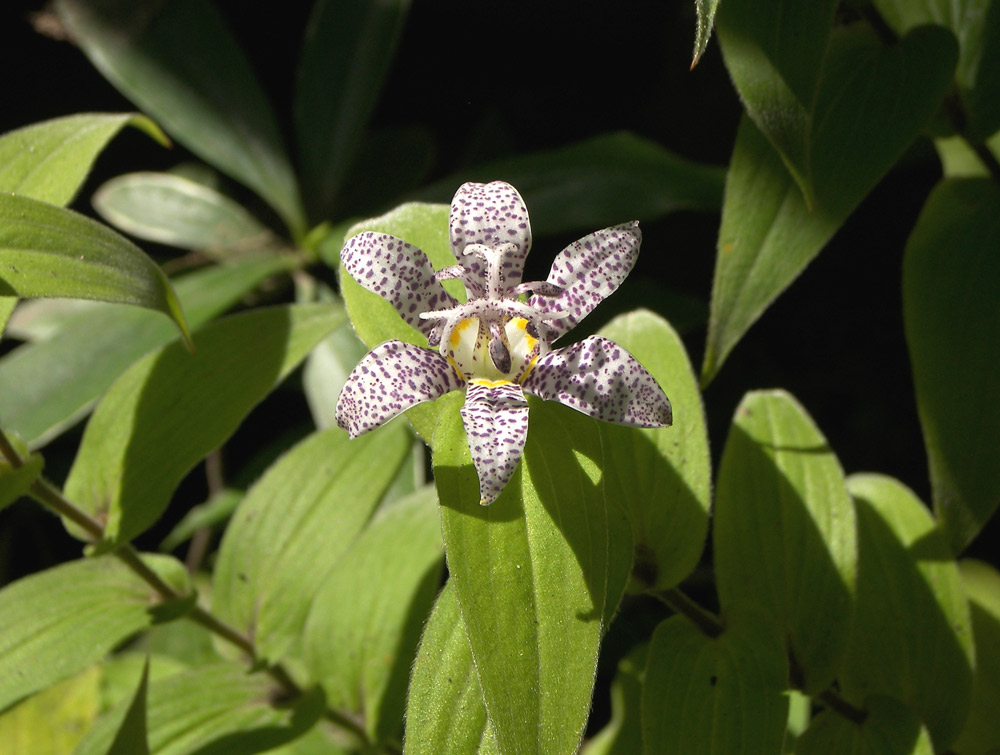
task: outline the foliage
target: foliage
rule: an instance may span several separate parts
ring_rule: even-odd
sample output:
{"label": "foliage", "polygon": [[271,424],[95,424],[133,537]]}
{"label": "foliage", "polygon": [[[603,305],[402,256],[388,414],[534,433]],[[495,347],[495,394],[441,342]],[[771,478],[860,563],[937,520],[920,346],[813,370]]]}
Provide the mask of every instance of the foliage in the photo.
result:
{"label": "foliage", "polygon": [[[422,129],[378,131],[371,122],[410,19],[408,0],[316,0],[302,44],[288,114],[273,109],[255,67],[216,5],[201,1],[56,0],[53,19],[140,113],[82,113],[24,126],[0,138],[0,510],[44,506],[74,536],[72,557],[21,576],[0,589],[0,751],[42,753],[576,753],[990,753],[1000,748],[1000,571],[963,554],[995,519],[1000,487],[993,457],[1000,437],[1000,3],[989,0],[874,1],[696,0],[689,8],[700,72],[716,39],[742,113],[726,168],[681,158],[647,135],[616,131],[528,153],[436,164]],[[453,265],[447,199],[464,181],[510,181],[524,196],[539,251],[564,234],[684,212],[721,213],[700,372],[688,354],[693,332],[674,298],[656,288],[657,312],[634,307],[595,328],[635,357],[671,399],[674,425],[641,429],[607,424],[534,396],[522,461],[495,503],[482,507],[458,392],[409,408],[406,418],[353,440],[332,422],[338,394],[366,349],[391,339],[426,348],[429,340],[340,266],[340,248],[359,233],[389,234],[422,249],[436,270]],[[747,333],[833,238],[881,180],[911,159],[932,159],[936,147],[943,171],[901,249],[899,342],[907,346],[930,480],[850,473],[807,407],[784,388],[760,390],[733,374],[742,395],[724,438],[711,436],[705,393]],[[94,165],[123,129],[182,146],[202,162],[107,177]],[[76,202],[92,173],[103,180],[90,197],[101,223]],[[444,289],[461,300],[461,281],[446,280]]]}

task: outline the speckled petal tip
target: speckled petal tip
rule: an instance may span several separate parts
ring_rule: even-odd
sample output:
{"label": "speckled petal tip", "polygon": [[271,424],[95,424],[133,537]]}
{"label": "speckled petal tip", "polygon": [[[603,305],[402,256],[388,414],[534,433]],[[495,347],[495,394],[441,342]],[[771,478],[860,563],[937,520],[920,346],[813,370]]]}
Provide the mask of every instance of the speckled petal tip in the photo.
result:
{"label": "speckled petal tip", "polygon": [[655,380],[629,352],[612,341],[598,336],[592,336],[576,344],[549,352],[539,360],[522,384],[523,390],[543,399],[557,401],[585,414],[610,423],[639,427],[665,427],[673,422],[670,402]]}
{"label": "speckled petal tip", "polygon": [[561,311],[570,313],[566,318],[545,323],[545,339],[550,343],[569,331],[604,299],[615,291],[631,271],[638,256],[641,239],[638,221],[628,223],[600,230],[575,242],[562,251],[553,262],[547,281],[565,290],[557,296],[533,295],[528,303],[542,311]]}
{"label": "speckled petal tip", "polygon": [[364,356],[349,376],[339,396],[336,411],[336,420],[339,426],[349,432],[351,438],[355,438],[383,424],[416,404],[437,398],[464,385],[456,370],[439,353],[397,340],[391,340],[378,345]]}
{"label": "speckled petal tip", "polygon": [[363,232],[352,237],[346,242],[341,252],[341,261],[347,271],[359,284],[390,302],[407,323],[429,337],[436,324],[419,318],[419,313],[455,306],[456,300],[447,293],[435,275],[432,264],[420,249],[391,235],[373,232]]}
{"label": "speckled petal tip", "polygon": [[493,383],[473,380],[468,386],[466,400],[461,412],[470,451],[479,479],[481,505],[488,505],[495,501],[509,481],[521,459],[528,429],[528,406],[520,387],[513,382]]}
{"label": "speckled petal tip", "polygon": [[480,288],[485,289],[486,269],[481,259],[463,253],[468,244],[479,244],[495,249],[506,244],[511,245],[505,254],[501,273],[504,287],[513,287],[521,282],[524,260],[531,246],[531,233],[527,209],[521,196],[512,185],[500,181],[495,181],[487,184],[473,183],[463,184],[456,193],[451,204],[449,227],[451,249],[459,263],[465,265]]}

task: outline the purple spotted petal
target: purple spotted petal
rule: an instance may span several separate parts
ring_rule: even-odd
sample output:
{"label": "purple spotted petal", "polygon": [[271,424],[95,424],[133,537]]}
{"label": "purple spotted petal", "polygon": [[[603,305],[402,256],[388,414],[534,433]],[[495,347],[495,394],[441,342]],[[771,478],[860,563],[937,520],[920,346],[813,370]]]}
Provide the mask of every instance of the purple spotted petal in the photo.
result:
{"label": "purple spotted petal", "polygon": [[470,451],[478,475],[480,486],[480,504],[487,505],[495,500],[509,481],[521,458],[528,429],[528,406],[520,387],[514,383],[491,385],[485,383],[469,382],[466,400],[461,412]]}
{"label": "purple spotted petal", "polygon": [[562,319],[546,321],[543,336],[550,343],[570,330],[604,299],[616,290],[631,270],[638,256],[641,236],[637,221],[598,231],[573,243],[557,255],[546,281],[565,289],[559,296],[532,295],[528,304],[544,312],[562,311],[571,313]]}
{"label": "purple spotted petal", "polygon": [[409,325],[429,336],[437,323],[419,319],[419,313],[455,306],[456,300],[447,293],[435,276],[433,267],[424,253],[418,248],[391,235],[372,232],[364,232],[349,238],[341,252],[341,261],[348,272],[359,284],[390,302]]}
{"label": "purple spotted petal", "polygon": [[592,336],[576,344],[549,352],[538,361],[522,384],[523,390],[547,400],[558,401],[576,410],[606,422],[639,427],[663,427],[673,423],[670,402],[655,380],[629,352],[609,339]]}
{"label": "purple spotted petal", "polygon": [[464,383],[455,370],[439,353],[397,340],[391,340],[378,345],[363,357],[347,379],[338,399],[336,411],[336,420],[339,426],[349,432],[352,439],[377,427],[418,403],[437,398],[444,394],[462,387]]}
{"label": "purple spotted petal", "polygon": [[511,244],[510,250],[505,254],[501,270],[503,284],[505,288],[514,286],[521,282],[524,260],[531,246],[531,234],[528,214],[523,200],[515,188],[505,182],[495,181],[488,184],[466,183],[461,186],[452,200],[449,225],[451,248],[459,263],[467,266],[482,290],[486,287],[486,269],[482,260],[473,255],[467,255],[462,252],[468,244],[481,244],[494,249],[506,244]]}

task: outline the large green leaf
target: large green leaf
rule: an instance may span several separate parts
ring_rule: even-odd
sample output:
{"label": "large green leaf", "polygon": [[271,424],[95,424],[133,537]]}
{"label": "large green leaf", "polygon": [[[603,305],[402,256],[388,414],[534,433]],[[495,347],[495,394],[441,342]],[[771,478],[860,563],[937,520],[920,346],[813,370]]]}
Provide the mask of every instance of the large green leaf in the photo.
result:
{"label": "large green leaf", "polygon": [[464,624],[459,609],[454,586],[450,580],[441,592],[425,627],[411,673],[405,720],[405,751],[414,755],[464,755],[475,752],[497,752],[495,736],[489,723]]}
{"label": "large green leaf", "polygon": [[875,696],[865,701],[866,716],[862,723],[856,723],[832,711],[824,711],[817,716],[799,739],[796,748],[796,755],[932,755],[935,751],[926,728],[922,726],[918,717],[902,703],[889,697]]}
{"label": "large green leaf", "polygon": [[441,412],[432,445],[448,564],[486,704],[502,752],[573,752],[579,745],[587,719],[600,640],[622,594],[631,565],[631,538],[628,524],[610,489],[605,490],[600,434],[595,421],[568,408],[531,399],[531,422],[521,466],[499,499],[488,507],[479,506],[479,490],[458,408],[461,396],[439,400]]}
{"label": "large green leaf", "polygon": [[310,436],[280,458],[248,492],[227,530],[220,550],[213,583],[213,609],[217,615],[254,637],[258,657],[277,663],[292,648],[301,635],[311,603],[326,582],[331,571],[369,518],[408,450],[408,435],[401,426],[378,431],[350,441],[344,431],[336,427]]}
{"label": "large green leaf", "polygon": [[338,193],[357,150],[392,60],[392,52],[399,37],[409,8],[409,0],[360,0],[338,1],[320,0],[313,9],[303,46],[295,99],[295,114],[305,192],[310,210],[319,217],[328,217],[336,205]]}
{"label": "large green leaf", "polygon": [[769,616],[738,606],[725,614],[725,631],[715,638],[704,635],[687,618],[677,615],[661,623],[654,632],[648,652],[642,696],[643,753],[780,753],[787,715],[788,662],[780,630]]}
{"label": "large green leaf", "polygon": [[[0,627],[0,711],[23,697],[79,672],[101,659],[117,645],[138,631],[153,625],[159,599],[154,590],[119,560],[110,555],[92,559],[73,561],[21,579],[0,590],[0,616],[5,617]],[[145,562],[181,591],[186,590],[186,574],[182,564],[167,556],[143,556]]]}
{"label": "large green leaf", "polygon": [[249,64],[214,5],[196,0],[174,0],[154,5],[123,0],[58,0],[55,6],[64,25],[98,70],[119,90],[164,126],[165,130],[199,157],[255,190],[273,206],[296,236],[305,231],[305,220],[296,183],[273,114]]}
{"label": "large green leaf", "polygon": [[33,755],[62,755],[71,751],[96,718],[99,710],[101,673],[98,666],[92,666],[83,672],[56,684],[20,702],[0,715],[0,753],[29,753]]}
{"label": "large green leaf", "polygon": [[0,193],[0,295],[12,295],[22,298],[47,297],[70,297],[131,304],[157,310],[172,318],[186,338],[188,333],[177,297],[160,268],[136,246],[110,229],[77,213],[40,201],[17,195]]}
{"label": "large green leaf", "polygon": [[119,724],[115,727],[116,731],[113,741],[107,751],[107,755],[150,755],[146,719],[147,693],[149,677],[149,659],[144,664],[139,683],[132,696],[129,705],[122,710],[123,714]]}
{"label": "large green leaf", "polygon": [[[301,736],[313,726],[323,711],[322,694],[317,691],[308,692],[290,703],[274,704],[283,693],[265,673],[249,674],[241,664],[218,664],[172,675],[164,679],[151,681],[148,688],[147,721],[150,752],[156,755],[186,755],[193,753],[221,755],[265,752]],[[132,701],[123,700],[96,723],[75,751],[75,755],[105,755],[114,739],[125,708]]]}
{"label": "large green leaf", "polygon": [[3,338],[9,320],[18,302],[16,296],[0,295],[0,339]]}
{"label": "large green leaf", "polygon": [[131,125],[144,131],[162,143],[166,143],[166,138],[154,122],[144,116],[128,113],[120,114],[88,113],[63,117],[31,125],[6,134],[0,140],[0,191],[19,194],[60,206],[67,206],[83,183],[97,157],[111,139],[126,125]]}
{"label": "large green leaf", "polygon": [[962,552],[1000,505],[1000,483],[993,449],[1000,445],[1000,309],[996,306],[1000,280],[1000,192],[996,183],[983,178],[942,181],[929,197],[907,243],[903,268],[903,307],[907,341],[911,359],[919,413],[929,462],[935,511],[940,518],[954,553]]}
{"label": "large green leaf", "polygon": [[963,560],[959,565],[964,588],[968,597],[976,650],[976,665],[969,716],[952,749],[956,752],[967,754],[987,753],[1000,743],[1000,718],[996,715],[1000,707],[1000,573],[993,567],[981,561]]}
{"label": "large green leaf", "polygon": [[847,654],[839,675],[841,694],[860,706],[869,695],[885,695],[906,702],[927,726],[938,750],[945,750],[956,737],[968,712],[974,661],[973,639],[968,606],[957,568],[945,539],[925,507],[909,489],[890,477],[868,474],[849,477],[848,485],[855,502],[858,524],[858,572],[855,621]]}
{"label": "large green leaf", "polygon": [[[373,231],[389,234],[415,245],[427,255],[436,270],[456,263],[448,242],[448,219],[450,208],[446,205],[431,205],[409,202],[380,217],[364,221],[352,227],[345,235],[345,239],[365,231]],[[427,338],[403,321],[393,306],[379,296],[364,289],[341,266],[339,276],[342,296],[355,331],[365,344],[372,347],[386,340],[395,339],[423,346],[427,345]],[[405,414],[424,441],[430,440],[438,416],[440,401],[418,405]],[[445,286],[452,295],[464,300],[464,290],[461,283],[457,280],[445,282]]]}
{"label": "large green leaf", "polygon": [[626,131],[593,137],[566,147],[501,160],[474,167],[437,182],[417,195],[421,198],[449,201],[463,181],[474,180],[485,182],[501,178],[515,186],[524,199],[529,210],[532,230],[536,236],[579,230],[589,231],[635,219],[651,221],[678,210],[717,211],[722,201],[724,168],[687,161],[654,142]]}
{"label": "large green leaf", "polygon": [[916,3],[905,0],[874,0],[874,5],[886,21],[897,33],[902,34],[915,27],[926,24],[937,24],[949,29],[956,37],[959,47],[958,62],[955,77],[964,111],[964,130],[973,140],[981,141],[1000,128],[1000,99],[996,95],[1000,82],[1000,4],[991,0],[926,0]]}
{"label": "large green leaf", "polygon": [[800,140],[808,158],[798,157],[793,167],[810,200],[804,199],[788,172],[789,154],[781,161],[757,129],[745,121],[740,127],[728,177],[718,244],[708,337],[701,379],[708,383],[742,335],[818,253],[841,224],[928,122],[944,97],[956,54],[949,32],[929,27],[916,30],[896,46],[884,49],[867,31],[850,28],[834,34],[808,122],[808,130]]}
{"label": "large green leaf", "polygon": [[716,493],[713,536],[718,593],[724,610],[737,601],[748,600],[772,614],[786,636],[790,652],[802,675],[803,690],[816,693],[831,684],[847,649],[852,616],[857,554],[854,512],[838,460],[805,410],[785,391],[749,392],[737,408],[720,464]]}
{"label": "large green leaf", "polygon": [[[420,635],[441,579],[443,550],[435,490],[431,486],[389,507],[378,515],[359,536],[327,576],[326,581],[312,603],[303,638],[305,660],[313,676],[321,682],[331,707],[361,716],[370,739],[380,743],[398,735],[405,705],[407,682]],[[350,472],[356,475],[361,472],[354,466]]]}
{"label": "large green leaf", "polygon": [[226,318],[202,328],[195,338],[196,353],[192,355],[176,343],[157,350],[130,367],[107,392],[90,419],[65,487],[67,496],[90,515],[105,523],[105,540],[115,544],[128,541],[156,521],[166,507],[177,484],[197,462],[227,439],[246,415],[326,335],[344,321],[344,309],[330,305],[302,305],[259,309]]}
{"label": "large green leaf", "polygon": [[94,206],[106,221],[139,238],[182,248],[203,251],[222,258],[240,253],[265,251],[276,246],[278,241],[270,231],[238,203],[216,190],[183,176],[169,173],[140,172],[119,176],[104,183],[93,196]]}
{"label": "large green leaf", "polygon": [[600,423],[605,459],[606,488],[613,490],[628,512],[632,526],[635,549],[633,575],[638,588],[654,590],[668,589],[675,586],[693,571],[702,553],[708,528],[711,482],[710,460],[702,401],[691,365],[680,338],[667,322],[647,311],[637,311],[617,318],[602,329],[600,333],[629,350],[656,379],[671,400],[674,422],[673,427],[644,430]]}
{"label": "large green leaf", "polygon": [[[127,367],[144,354],[174,339],[177,334],[167,321],[148,310],[111,304],[86,302],[86,308],[74,308],[54,326],[54,335],[34,343],[22,345],[0,359],[0,419],[5,427],[17,432],[34,448],[43,445],[79,420]],[[267,256],[249,258],[195,272],[175,280],[174,287],[191,327],[197,328],[227,309],[268,277],[288,269],[293,262],[290,258]]]}

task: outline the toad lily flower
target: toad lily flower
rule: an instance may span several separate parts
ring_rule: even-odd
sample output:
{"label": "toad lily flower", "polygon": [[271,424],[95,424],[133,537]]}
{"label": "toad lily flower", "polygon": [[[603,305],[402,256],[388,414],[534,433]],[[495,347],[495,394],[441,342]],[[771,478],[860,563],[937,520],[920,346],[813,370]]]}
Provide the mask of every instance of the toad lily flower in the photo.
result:
{"label": "toad lily flower", "polygon": [[[375,428],[415,405],[464,387],[467,394],[461,415],[480,485],[481,505],[494,502],[520,462],[528,430],[528,408],[524,392],[558,402],[603,421],[638,427],[661,427],[671,424],[671,404],[651,375],[623,347],[596,335],[564,348],[550,349],[550,344],[563,335],[620,285],[635,263],[641,239],[637,221],[598,231],[570,245],[556,257],[546,282],[521,282],[524,261],[532,240],[526,207],[516,189],[502,181],[485,184],[464,183],[453,199],[450,215],[450,245],[458,263],[435,272],[424,252],[391,235],[367,232],[351,237],[340,254],[345,268],[361,285],[390,302],[406,322],[427,336],[431,350],[393,339],[372,348],[351,373],[338,399],[336,422],[354,438]],[[469,300],[460,304],[440,284],[447,279],[462,280]]]}

